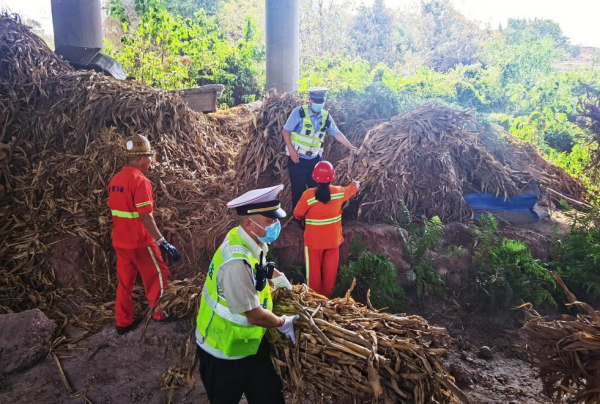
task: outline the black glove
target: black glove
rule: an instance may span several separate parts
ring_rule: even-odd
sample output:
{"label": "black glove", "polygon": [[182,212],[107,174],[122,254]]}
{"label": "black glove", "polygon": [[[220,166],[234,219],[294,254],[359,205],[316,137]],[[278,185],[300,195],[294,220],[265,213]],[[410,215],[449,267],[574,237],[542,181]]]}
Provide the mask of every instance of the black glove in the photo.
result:
{"label": "black glove", "polygon": [[176,247],[175,247],[169,243],[163,238],[157,240],[157,244],[160,248],[163,251],[175,262],[179,260],[180,260],[181,256]]}

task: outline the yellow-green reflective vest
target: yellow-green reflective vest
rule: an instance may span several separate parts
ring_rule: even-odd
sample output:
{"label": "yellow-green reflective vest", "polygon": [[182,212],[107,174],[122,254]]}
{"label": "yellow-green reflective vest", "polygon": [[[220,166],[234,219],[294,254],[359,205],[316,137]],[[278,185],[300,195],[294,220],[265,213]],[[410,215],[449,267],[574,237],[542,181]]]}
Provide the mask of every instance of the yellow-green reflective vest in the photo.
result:
{"label": "yellow-green reflective vest", "polygon": [[[266,330],[265,328],[251,325],[244,314],[235,314],[231,312],[225,299],[217,293],[217,278],[218,272],[222,265],[234,259],[241,259],[246,261],[251,267],[255,275],[255,265],[259,260],[252,254],[251,249],[239,235],[239,227],[230,230],[221,246],[217,250],[211,262],[202,294],[197,320],[196,339],[201,348],[215,357],[226,359],[237,359],[256,354]],[[265,309],[271,311],[273,306],[270,287],[268,283],[266,287],[258,293],[261,306]]]}
{"label": "yellow-green reflective vest", "polygon": [[328,124],[328,120],[329,114],[326,110],[322,110],[322,123],[320,128],[315,129],[311,123],[309,105],[304,105],[300,111],[301,115],[303,117],[302,130],[299,132],[291,132],[291,139],[293,147],[301,154],[311,156],[321,153]]}

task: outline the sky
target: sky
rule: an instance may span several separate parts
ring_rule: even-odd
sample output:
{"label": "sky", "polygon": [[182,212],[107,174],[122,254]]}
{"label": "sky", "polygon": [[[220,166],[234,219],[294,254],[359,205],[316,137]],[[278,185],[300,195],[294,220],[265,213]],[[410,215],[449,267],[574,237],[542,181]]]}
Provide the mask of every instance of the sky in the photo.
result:
{"label": "sky", "polygon": [[[508,18],[539,18],[550,19],[559,23],[564,33],[570,38],[572,43],[578,45],[600,47],[600,30],[598,26],[598,19],[600,15],[600,0],[451,0],[455,7],[470,19],[479,21],[482,25],[489,24],[494,29],[500,24],[505,25]],[[50,4],[50,0],[0,0],[0,9],[8,8],[10,11],[20,13],[22,17],[34,19],[40,22],[44,30],[51,32],[52,28]],[[412,7],[419,3],[419,0],[385,0],[386,4],[393,9]],[[373,0],[356,0],[357,4],[363,3],[368,4]]]}

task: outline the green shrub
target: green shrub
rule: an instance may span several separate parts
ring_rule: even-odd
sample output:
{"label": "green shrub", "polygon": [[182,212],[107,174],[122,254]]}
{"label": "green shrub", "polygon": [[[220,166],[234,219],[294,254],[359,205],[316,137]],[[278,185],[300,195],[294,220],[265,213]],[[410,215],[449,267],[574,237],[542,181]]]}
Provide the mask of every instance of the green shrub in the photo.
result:
{"label": "green shrub", "polygon": [[553,238],[553,265],[565,278],[565,282],[572,292],[582,300],[600,298],[600,207],[596,207],[585,214],[570,209],[566,212],[571,221],[570,232],[562,234],[556,231]]}
{"label": "green shrub", "polygon": [[475,245],[473,253],[473,268],[469,286],[469,300],[485,308],[492,309],[503,308],[526,302],[530,302],[537,306],[545,304],[556,306],[556,302],[553,296],[556,286],[549,270],[544,267],[539,260],[533,258],[529,249],[525,244],[519,241],[497,236],[497,223],[494,217],[490,215],[481,219],[479,226],[475,231]]}
{"label": "green shrub", "polygon": [[397,273],[395,266],[385,256],[366,252],[365,246],[360,243],[361,234],[357,233],[352,240],[352,251],[351,255],[353,259],[347,265],[341,266],[338,272],[336,284],[333,292],[334,296],[344,296],[346,292],[351,286],[354,279],[356,279],[356,285],[352,293],[352,297],[359,302],[367,304],[367,291],[371,291],[370,300],[373,306],[378,309],[387,307],[391,312],[398,312],[402,310],[405,294],[401,285],[396,283]]}
{"label": "green shrub", "polygon": [[[425,216],[421,222],[413,220],[403,200],[401,203],[403,212],[402,216],[399,220],[389,217],[390,221],[397,226],[398,234],[402,241],[407,251],[407,257],[412,269],[416,276],[416,290],[418,296],[426,295],[432,293],[439,295],[443,295],[445,281],[433,266],[433,262],[438,259],[447,257],[453,258],[464,254],[464,250],[459,247],[451,246],[444,250],[443,248],[444,238],[444,229],[443,224],[437,215],[428,220]],[[401,230],[406,229],[406,234]]]}

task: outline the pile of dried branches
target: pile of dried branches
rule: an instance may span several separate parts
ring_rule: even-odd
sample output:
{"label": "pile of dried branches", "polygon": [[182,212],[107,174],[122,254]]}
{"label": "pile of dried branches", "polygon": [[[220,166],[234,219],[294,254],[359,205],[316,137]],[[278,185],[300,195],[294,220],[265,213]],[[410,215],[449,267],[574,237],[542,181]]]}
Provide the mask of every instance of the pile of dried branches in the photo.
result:
{"label": "pile of dried branches", "polygon": [[585,314],[580,314],[575,317],[564,315],[561,320],[547,321],[531,308],[527,310],[529,319],[522,330],[527,340],[527,350],[533,363],[539,370],[539,374],[544,386],[544,392],[556,402],[563,402],[566,398],[568,402],[581,403],[600,403],[600,313],[587,304],[579,301],[566,287],[560,276],[554,273],[554,278],[561,286],[565,292],[570,303],[580,309]]}
{"label": "pile of dried branches", "polygon": [[500,126],[484,124],[480,126],[482,143],[495,159],[503,165],[508,174],[514,182],[522,187],[532,180],[537,181],[552,200],[558,202],[564,199],[578,207],[589,208],[585,200],[589,199],[584,185],[561,168],[544,159],[543,152],[529,143],[517,140]]}
{"label": "pile of dried branches", "polygon": [[[235,165],[240,190],[247,190],[256,187],[264,187],[280,184],[285,185],[282,201],[285,209],[291,209],[291,195],[289,187],[289,176],[287,172],[288,159],[285,153],[285,143],[282,136],[283,128],[291,112],[297,107],[303,105],[303,101],[294,94],[290,93],[281,94],[271,93],[267,99],[259,108],[249,131],[249,135],[244,141]],[[372,118],[377,114],[373,111],[359,113],[359,105],[341,100],[331,106],[330,113],[336,120],[337,126],[341,129],[352,144],[360,145],[368,129],[384,121]],[[326,139],[323,158],[335,165],[339,160],[348,155],[348,150],[333,139]]]}
{"label": "pile of dried branches", "polygon": [[289,184],[289,176],[287,172],[287,158],[285,152],[285,143],[282,136],[283,127],[294,108],[302,105],[302,101],[294,94],[290,93],[283,94],[271,94],[258,111],[249,135],[242,145],[235,164],[235,169],[238,181],[238,186],[241,193],[253,188],[265,187],[280,184],[285,184],[284,193],[280,196],[284,209],[290,211],[291,206],[291,196]]}
{"label": "pile of dried branches", "polygon": [[[357,156],[349,155],[347,150],[335,141],[326,142],[323,158],[333,163],[338,174],[338,184],[346,183],[353,177],[364,181],[358,196],[351,201],[346,214],[367,221],[385,221],[389,215],[401,214],[400,201],[404,201],[413,214],[438,215],[443,221],[465,221],[471,218],[472,212],[464,200],[463,193],[482,192],[505,197],[517,194],[535,179],[554,200],[566,199],[578,206],[585,206],[586,192],[583,185],[560,168],[546,161],[538,150],[503,133],[502,129],[480,124],[470,111],[460,111],[441,105],[427,104],[387,121],[372,119],[370,115],[361,115],[363,119],[354,119],[352,126],[342,128],[351,143],[361,147]],[[303,103],[296,96],[289,94],[280,95],[272,94],[262,106],[250,134],[237,158],[236,165],[241,189],[289,182],[284,142],[281,135],[285,122],[291,111]],[[341,101],[331,106],[332,115],[345,115]],[[284,207],[289,208],[289,190],[284,197]]]}
{"label": "pile of dried branches", "polygon": [[78,263],[86,274],[86,298],[98,304],[113,300],[116,281],[110,237],[110,216],[106,203],[108,182],[124,163],[122,152],[124,138],[136,133],[148,136],[157,152],[157,162],[148,175],[155,187],[157,222],[167,237],[180,246],[189,246],[182,264],[175,267],[175,271],[196,272],[203,252],[211,253],[228,226],[228,212],[223,201],[236,194],[233,166],[236,140],[224,135],[202,115],[191,111],[179,96],[128,81],[119,81],[94,72],[78,72],[62,61],[14,15],[0,15],[0,174],[0,290],[0,313],[39,307],[52,315],[53,301],[69,289],[56,286],[54,270],[48,263],[57,248],[75,238],[85,240],[88,262]]}
{"label": "pile of dried branches", "polygon": [[288,340],[280,338],[275,342],[273,362],[284,383],[286,389],[299,398],[310,392],[315,392],[322,397],[339,400],[348,399],[358,402],[411,403],[450,402],[469,401],[453,383],[451,376],[444,370],[438,358],[445,353],[446,329],[431,326],[422,317],[386,314],[357,303],[350,297],[351,289],[344,298],[329,299],[317,294],[304,285],[293,286],[293,291],[277,290],[274,297],[274,313],[279,314],[299,314],[301,319],[294,323],[298,342],[295,346]]}
{"label": "pile of dried branches", "polygon": [[518,193],[518,187],[510,178],[502,166],[479,144],[476,133],[470,129],[475,126],[475,119],[469,111],[459,111],[440,105],[428,104],[396,117],[368,131],[357,156],[348,158],[339,163],[337,167],[342,183],[354,177],[364,181],[360,194],[353,204],[355,215],[369,221],[383,221],[389,214],[400,217],[402,208],[400,201],[404,201],[412,213],[419,213],[429,216],[438,215],[443,221],[463,221],[471,218],[472,212],[462,197],[465,192],[483,192],[506,196]]}

